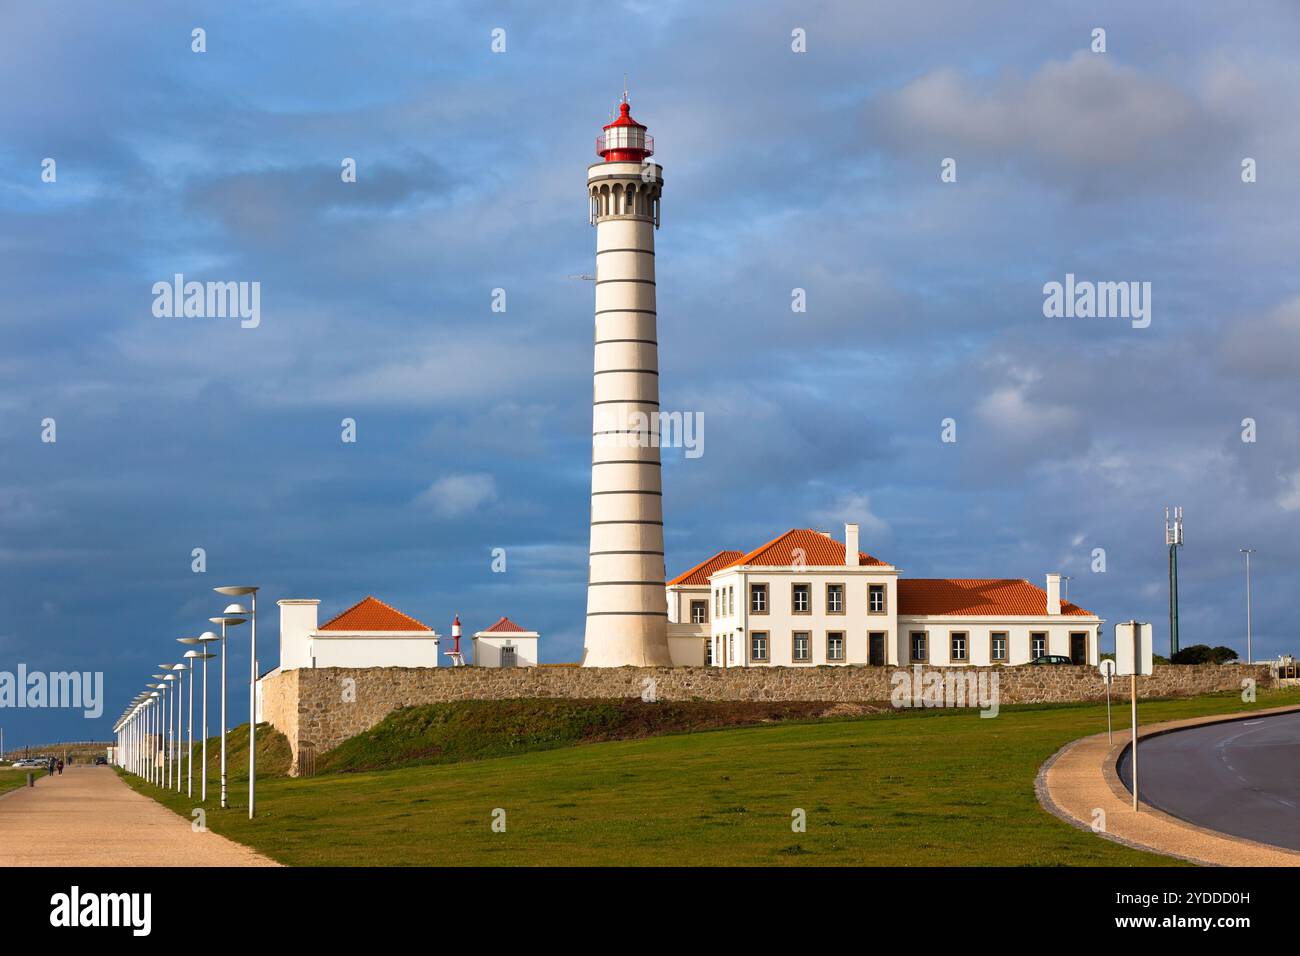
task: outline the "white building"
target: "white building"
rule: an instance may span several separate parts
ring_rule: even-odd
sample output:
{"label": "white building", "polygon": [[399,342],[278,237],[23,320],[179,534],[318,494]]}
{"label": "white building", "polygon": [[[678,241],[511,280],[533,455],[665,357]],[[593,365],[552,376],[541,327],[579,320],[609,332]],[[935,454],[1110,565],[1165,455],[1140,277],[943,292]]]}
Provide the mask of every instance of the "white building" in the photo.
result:
{"label": "white building", "polygon": [[884,666],[1022,664],[1047,655],[1065,657],[1078,664],[1097,664],[1101,618],[1060,598],[1060,574],[1046,574],[1044,589],[1021,579],[906,579],[894,565],[858,551],[858,525],[847,524],[843,543],[820,531],[796,528],[749,552],[721,551],[667,583],[668,635],[673,664],[736,667],[761,666],[875,665]]}
{"label": "white building", "polygon": [[474,666],[503,668],[514,667],[535,667],[538,663],[538,648],[539,632],[526,630],[504,616],[491,626],[474,634],[473,662]]}
{"label": "white building", "polygon": [[440,636],[431,628],[370,595],[323,625],[317,625],[319,599],[280,599],[280,670],[320,667],[437,667]]}

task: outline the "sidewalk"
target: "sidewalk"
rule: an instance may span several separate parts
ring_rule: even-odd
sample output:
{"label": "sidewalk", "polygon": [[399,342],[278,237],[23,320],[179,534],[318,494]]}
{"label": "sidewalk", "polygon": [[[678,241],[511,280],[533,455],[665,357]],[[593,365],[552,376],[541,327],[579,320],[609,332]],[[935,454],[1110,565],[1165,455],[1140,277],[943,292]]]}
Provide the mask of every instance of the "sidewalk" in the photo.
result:
{"label": "sidewalk", "polygon": [[154,801],[130,789],[110,767],[75,766],[66,769],[63,775],[39,779],[33,788],[21,788],[0,799],[0,866],[277,866],[274,861],[212,832],[194,832],[187,821]]}
{"label": "sidewalk", "polygon": [[[1114,768],[1121,752],[1130,739],[1127,730],[1115,734],[1115,745],[1110,747],[1105,733],[1070,742],[1040,769],[1035,787],[1040,804],[1050,812],[1078,828],[1093,830],[1093,819],[1104,819],[1104,831],[1097,835],[1134,847],[1206,865],[1235,866],[1300,866],[1300,853],[1209,830],[1166,814],[1143,802],[1141,812],[1133,812],[1130,793],[1120,781]],[[1139,740],[1179,728],[1293,712],[1295,705],[1247,712],[1166,722],[1139,728]]]}

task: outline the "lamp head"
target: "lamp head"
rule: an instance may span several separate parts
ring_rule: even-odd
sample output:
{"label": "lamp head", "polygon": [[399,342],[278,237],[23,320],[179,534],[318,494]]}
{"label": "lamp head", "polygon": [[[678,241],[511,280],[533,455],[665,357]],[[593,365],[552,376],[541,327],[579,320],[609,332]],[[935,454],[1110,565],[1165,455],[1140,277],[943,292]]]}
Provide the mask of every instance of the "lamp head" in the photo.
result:
{"label": "lamp head", "polygon": [[255,586],[226,586],[213,588],[215,592],[228,596],[239,596],[256,593],[259,589]]}

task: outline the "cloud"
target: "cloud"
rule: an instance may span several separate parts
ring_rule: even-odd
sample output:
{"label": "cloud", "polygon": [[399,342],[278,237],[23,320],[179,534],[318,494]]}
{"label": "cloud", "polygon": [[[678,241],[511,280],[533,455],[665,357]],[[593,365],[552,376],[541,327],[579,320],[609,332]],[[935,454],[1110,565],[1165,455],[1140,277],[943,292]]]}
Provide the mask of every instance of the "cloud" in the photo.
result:
{"label": "cloud", "polygon": [[859,523],[863,546],[869,551],[869,545],[873,539],[878,540],[887,536],[891,530],[888,522],[873,513],[871,509],[870,494],[850,492],[838,496],[832,505],[812,514],[818,523],[840,526],[846,523]]}
{"label": "cloud", "polygon": [[496,482],[492,475],[480,474],[451,474],[437,480],[417,496],[415,504],[430,509],[439,516],[449,518],[463,516],[478,510],[482,507],[495,501],[497,497]]}
{"label": "cloud", "polygon": [[1277,305],[1264,316],[1239,320],[1225,328],[1218,352],[1222,367],[1231,374],[1251,379],[1284,380],[1293,384],[1300,365],[1300,296],[1295,296]]}
{"label": "cloud", "polygon": [[1042,179],[1065,184],[1076,190],[1129,191],[1179,179],[1171,170],[1205,162],[1206,146],[1228,139],[1234,126],[1229,113],[1215,111],[1194,93],[1120,62],[1115,55],[1078,51],[1067,60],[1046,62],[1031,76],[1008,70],[993,80],[945,67],[932,70],[893,92],[882,94],[867,105],[867,128],[895,153],[932,157],[936,170],[939,157],[956,157],[960,182],[964,167],[968,176],[989,164],[1026,168]]}

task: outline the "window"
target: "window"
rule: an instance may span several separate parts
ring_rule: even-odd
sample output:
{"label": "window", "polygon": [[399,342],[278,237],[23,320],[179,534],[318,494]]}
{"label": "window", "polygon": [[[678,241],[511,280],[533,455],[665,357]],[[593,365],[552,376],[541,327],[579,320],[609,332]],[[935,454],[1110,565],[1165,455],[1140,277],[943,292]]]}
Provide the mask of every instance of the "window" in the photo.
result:
{"label": "window", "polygon": [[886,607],[886,591],[884,585],[869,585],[869,613],[885,613]]}
{"label": "window", "polygon": [[826,605],[828,614],[841,614],[845,613],[844,604],[844,584],[828,584],[826,587]]}
{"label": "window", "polygon": [[792,659],[796,662],[807,662],[811,660],[811,645],[810,634],[807,632],[794,632],[792,646]]}
{"label": "window", "polygon": [[1008,658],[1008,634],[1005,632],[992,632],[990,638],[990,658],[991,662],[1005,662]]}
{"label": "window", "polygon": [[950,662],[964,662],[968,660],[968,635],[964,632],[952,632],[950,635]]}
{"label": "window", "polygon": [[751,632],[751,661],[758,662],[767,662],[769,658],[768,655],[768,636],[767,632]]}
{"label": "window", "polygon": [[766,583],[754,583],[750,585],[750,606],[751,613],[767,613],[768,595]]}
{"label": "window", "polygon": [[696,624],[707,623],[708,617],[707,610],[708,608],[707,601],[701,600],[692,600],[690,603],[690,622]]}
{"label": "window", "polygon": [[843,661],[845,658],[845,636],[843,632],[828,632],[827,637],[827,650],[826,657],[828,661]]}
{"label": "window", "polygon": [[735,615],[734,594],[734,586],[727,588],[728,598],[728,615]]}
{"label": "window", "polygon": [[712,637],[711,637],[705,641],[705,653],[704,666],[712,667],[714,663],[714,654],[713,652],[714,642]]}
{"label": "window", "polygon": [[728,652],[727,658],[729,663],[730,662],[735,660],[735,650],[734,633],[728,635],[728,640],[727,644]]}
{"label": "window", "polygon": [[910,645],[910,658],[912,662],[926,662],[928,658],[927,636],[926,632],[911,632],[909,641]]}
{"label": "window", "polygon": [[811,614],[811,586],[808,584],[792,584],[792,607],[793,613],[802,614]]}
{"label": "window", "polygon": [[719,589],[715,589],[713,593],[714,597],[714,617],[720,617],[721,615],[720,595],[721,593]]}
{"label": "window", "polygon": [[1047,634],[1044,632],[1034,632],[1030,634],[1031,640],[1031,660],[1047,654]]}

